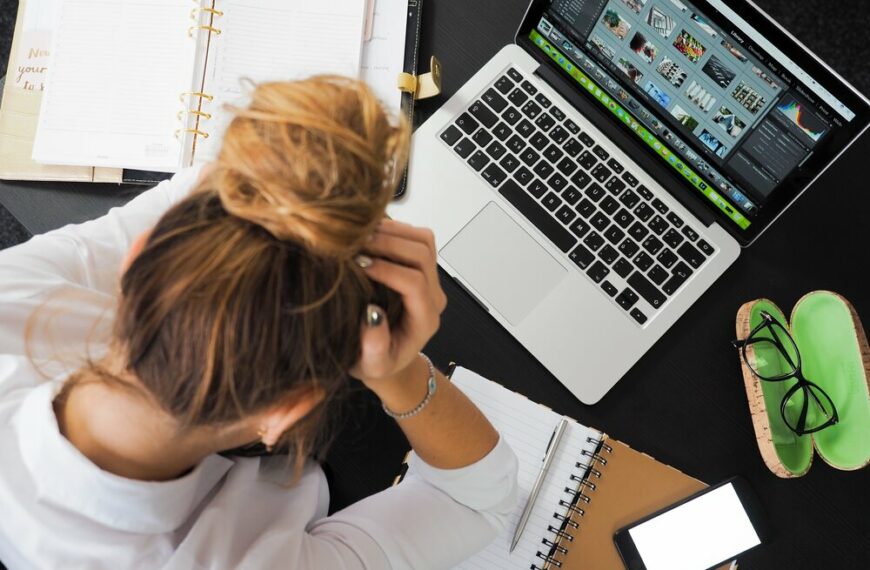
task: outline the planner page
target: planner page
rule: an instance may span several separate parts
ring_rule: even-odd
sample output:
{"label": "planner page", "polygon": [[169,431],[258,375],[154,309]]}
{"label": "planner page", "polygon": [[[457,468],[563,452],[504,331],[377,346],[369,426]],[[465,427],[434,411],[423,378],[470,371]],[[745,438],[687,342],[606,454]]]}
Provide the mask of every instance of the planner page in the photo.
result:
{"label": "planner page", "polygon": [[208,139],[198,141],[195,162],[211,161],[218,153],[222,136],[232,117],[225,105],[246,105],[251,83],[295,80],[319,74],[334,74],[359,77],[363,34],[366,16],[366,2],[362,0],[332,0],[326,1],[296,0],[216,0],[215,7],[223,14],[215,19],[215,26],[221,30],[220,35],[213,36],[208,57],[204,89],[214,100],[205,102],[203,109],[211,115],[211,119],[200,123],[200,129],[208,133]]}
{"label": "planner page", "polygon": [[519,486],[518,501],[505,531],[483,551],[458,566],[462,570],[506,569],[513,568],[527,570],[534,564],[542,568],[546,562],[537,556],[537,552],[548,553],[550,548],[542,543],[542,539],[554,539],[553,533],[548,530],[550,526],[559,527],[560,521],[553,514],[565,514],[567,509],[559,504],[560,500],[570,501],[573,497],[565,488],[576,489],[578,484],[570,477],[584,475],[591,459],[583,453],[594,453],[602,433],[571,420],[559,444],[522,536],[513,553],[508,552],[518,522],[539,472],[552,435],[562,417],[553,411],[468,370],[459,368],[454,372],[452,380],[482,411],[501,435],[510,445],[519,459]]}
{"label": "planner page", "polygon": [[397,78],[404,70],[409,0],[376,0],[372,37],[364,45],[362,57],[361,77],[372,89],[393,116],[398,117],[401,112],[402,93],[397,87]]}
{"label": "planner page", "polygon": [[193,72],[199,41],[192,15],[192,3],[175,0],[64,0],[60,7],[46,89],[42,104],[33,155],[38,163],[128,168],[172,172],[180,166],[184,141],[177,115],[182,108],[179,94],[193,90]]}

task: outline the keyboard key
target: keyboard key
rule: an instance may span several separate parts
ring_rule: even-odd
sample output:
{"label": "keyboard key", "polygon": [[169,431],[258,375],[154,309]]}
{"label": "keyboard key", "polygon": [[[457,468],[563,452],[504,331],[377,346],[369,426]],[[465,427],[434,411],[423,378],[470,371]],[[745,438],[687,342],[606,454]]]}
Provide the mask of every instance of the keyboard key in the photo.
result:
{"label": "keyboard key", "polygon": [[635,214],[641,221],[646,222],[653,216],[655,212],[649,205],[645,203],[641,203],[634,211]]}
{"label": "keyboard key", "polygon": [[633,262],[635,266],[643,272],[646,272],[654,264],[654,260],[648,255],[645,252],[641,251],[633,258]]}
{"label": "keyboard key", "polygon": [[574,135],[576,135],[580,133],[580,127],[573,122],[572,120],[568,119],[564,124],[567,129]]}
{"label": "keyboard key", "polygon": [[637,192],[646,200],[651,200],[654,196],[652,192],[648,188],[643,185],[641,185],[637,188]]}
{"label": "keyboard key", "polygon": [[661,285],[669,278],[670,274],[663,268],[657,264],[648,272],[649,279],[657,285]]}
{"label": "keyboard key", "polygon": [[532,120],[536,119],[540,115],[541,111],[541,107],[532,101],[528,101],[521,109],[522,113],[527,117]]}
{"label": "keyboard key", "polygon": [[510,125],[514,125],[523,117],[518,110],[512,107],[508,107],[501,115],[505,122],[506,122]]}
{"label": "keyboard key", "polygon": [[669,227],[668,223],[661,216],[657,215],[647,224],[651,230],[658,235],[662,235]]}
{"label": "keyboard key", "polygon": [[562,201],[557,194],[551,191],[543,198],[542,203],[547,210],[553,212],[562,205]]}
{"label": "keyboard key", "polygon": [[622,257],[613,265],[614,272],[624,279],[634,270],[633,266],[628,260]]}
{"label": "keyboard key", "polygon": [[462,133],[455,125],[451,125],[440,135],[441,139],[449,145],[452,146],[462,137]]}
{"label": "keyboard key", "polygon": [[663,237],[665,243],[672,248],[676,248],[684,241],[684,237],[675,229],[672,228],[667,231]]}
{"label": "keyboard key", "polygon": [[607,163],[611,170],[617,174],[621,174],[624,170],[624,166],[620,163],[614,158],[611,158]]}
{"label": "keyboard key", "polygon": [[629,235],[638,242],[643,241],[649,233],[649,231],[643,224],[639,222],[635,222],[628,231]]}
{"label": "keyboard key", "polygon": [[524,104],[529,98],[529,96],[519,88],[516,88],[508,97],[509,101],[518,107]]}
{"label": "keyboard key", "polygon": [[617,294],[618,290],[613,284],[606,280],[601,283],[602,288],[608,296],[613,297]]}
{"label": "keyboard key", "polygon": [[597,203],[604,195],[604,190],[597,183],[593,183],[586,189],[585,194],[591,199]]}
{"label": "keyboard key", "polygon": [[573,172],[577,170],[578,166],[570,157],[566,156],[557,164],[557,168],[560,172],[566,176],[570,176]]}
{"label": "keyboard key", "polygon": [[512,180],[508,180],[498,191],[507,200],[563,252],[568,252],[577,242],[577,238],[554,219],[551,215]]}
{"label": "keyboard key", "polygon": [[669,209],[659,198],[653,198],[652,205],[659,213],[663,215],[667,213]]}
{"label": "keyboard key", "polygon": [[532,169],[536,174],[542,178],[546,179],[555,171],[554,167],[547,162],[542,160]]}
{"label": "keyboard key", "polygon": [[686,241],[676,252],[695,269],[699,268],[705,262],[705,257],[699,250]]}
{"label": "keyboard key", "polygon": [[679,261],[675,267],[671,271],[672,275],[677,275],[685,279],[686,279],[693,274],[693,270],[687,265],[683,261]]}
{"label": "keyboard key", "polygon": [[513,177],[517,182],[523,186],[526,186],[534,177],[532,173],[527,167],[522,167],[514,173]]}
{"label": "keyboard key", "polygon": [[660,240],[653,236],[648,236],[642,245],[644,249],[652,255],[656,255],[663,248],[663,244]]}
{"label": "keyboard key", "polygon": [[681,262],[672,271],[671,278],[662,286],[662,290],[669,295],[673,295],[686,281],[691,274],[692,273],[690,268]]}
{"label": "keyboard key", "polygon": [[590,217],[594,213],[597,211],[597,210],[593,202],[592,202],[587,198],[583,198],[579,204],[575,208],[576,211],[586,218]]}
{"label": "keyboard key", "polygon": [[519,156],[520,160],[528,166],[532,166],[539,160],[540,156],[537,152],[530,148],[526,148]]}
{"label": "keyboard key", "polygon": [[532,124],[528,120],[524,119],[516,126],[516,130],[522,137],[527,138],[536,132],[536,130]]}
{"label": "keyboard key", "polygon": [[611,171],[603,164],[599,164],[593,168],[591,172],[592,176],[601,183],[603,183],[612,175]]}
{"label": "keyboard key", "polygon": [[557,163],[565,155],[558,146],[554,144],[550,144],[550,146],[543,152],[543,156],[549,160],[553,164]]}
{"label": "keyboard key", "polygon": [[569,228],[575,235],[582,238],[589,230],[591,226],[585,221],[580,217],[573,222]]}
{"label": "keyboard key", "polygon": [[468,159],[468,163],[475,171],[479,171],[483,169],[490,161],[489,157],[486,156],[482,151],[478,150]]}
{"label": "keyboard key", "polygon": [[508,104],[506,100],[494,89],[490,88],[483,94],[482,99],[492,108],[500,114]]}
{"label": "keyboard key", "polygon": [[609,153],[605,150],[599,145],[596,145],[593,149],[593,153],[597,156],[603,161],[607,161],[610,157]]}
{"label": "keyboard key", "polygon": [[513,68],[509,68],[506,73],[513,81],[518,82],[522,81],[523,77],[517,70]]}
{"label": "keyboard key", "polygon": [[501,121],[492,131],[493,133],[499,140],[504,141],[512,135],[512,130],[508,125]]}
{"label": "keyboard key", "polygon": [[609,215],[613,215],[619,208],[619,204],[616,199],[611,196],[605,196],[599,205],[602,210]]}
{"label": "keyboard key", "polygon": [[499,163],[506,172],[510,173],[517,169],[520,163],[517,157],[511,154],[506,154]]}
{"label": "keyboard key", "polygon": [[636,320],[639,324],[643,325],[647,321],[647,317],[639,309],[635,308],[630,311],[630,316]]}
{"label": "keyboard key", "polygon": [[678,229],[684,225],[684,222],[676,213],[672,212],[667,215],[667,220]]}
{"label": "keyboard key", "polygon": [[638,179],[629,172],[622,173],[622,178],[629,186],[633,188],[638,185]]}
{"label": "keyboard key", "polygon": [[709,243],[702,239],[697,242],[698,248],[707,256],[711,255],[714,251],[714,249]]}
{"label": "keyboard key", "polygon": [[544,134],[539,132],[536,130],[534,134],[531,138],[529,142],[536,150],[541,151],[547,147],[550,143],[549,139]]}
{"label": "keyboard key", "polygon": [[618,252],[610,245],[605,245],[598,253],[599,258],[608,265],[612,264],[616,260],[620,257]]}
{"label": "keyboard key", "polygon": [[567,179],[563,177],[560,173],[556,173],[548,179],[548,184],[555,192],[561,193],[569,184]]}
{"label": "keyboard key", "polygon": [[579,267],[582,269],[586,269],[595,259],[595,255],[584,246],[580,244],[569,254],[569,258]]}
{"label": "keyboard key", "polygon": [[492,111],[481,101],[474,102],[469,109],[470,114],[482,124],[488,128],[493,127],[498,121],[498,116]]}
{"label": "keyboard key", "polygon": [[632,190],[628,190],[623,192],[619,198],[619,201],[629,210],[633,208],[641,200]]}
{"label": "keyboard key", "polygon": [[627,257],[633,257],[639,251],[640,247],[637,243],[631,240],[626,239],[620,244],[618,249]]}
{"label": "keyboard key", "polygon": [[472,137],[472,139],[475,143],[481,147],[485,147],[493,140],[493,136],[485,129],[482,128],[477,130]]}
{"label": "keyboard key", "polygon": [[626,188],[626,184],[620,178],[612,177],[606,182],[605,187],[614,195],[618,195]]}
{"label": "keyboard key", "polygon": [[544,95],[544,94],[540,93],[535,97],[535,101],[539,104],[545,109],[549,108],[552,104],[550,100]]}
{"label": "keyboard key", "polygon": [[542,197],[547,191],[547,186],[543,182],[538,179],[534,179],[534,181],[527,187],[527,191],[533,196],[538,199]]}
{"label": "keyboard key", "polygon": [[562,192],[562,196],[565,201],[572,206],[578,202],[582,195],[574,186],[569,186]]}
{"label": "keyboard key", "polygon": [[550,137],[556,144],[561,145],[568,139],[570,135],[565,129],[560,126],[557,126],[550,131],[549,134]]}
{"label": "keyboard key", "polygon": [[688,239],[693,242],[697,240],[700,235],[688,226],[687,226],[682,229],[683,235]]}
{"label": "keyboard key", "polygon": [[583,145],[576,140],[572,138],[563,146],[563,150],[571,157],[575,157],[584,149]]}
{"label": "keyboard key", "polygon": [[479,123],[474,119],[467,113],[463,113],[457,119],[454,123],[468,135],[470,135],[479,128]]}
{"label": "keyboard key", "polygon": [[522,137],[518,135],[514,135],[508,140],[506,144],[507,148],[516,154],[520,154],[526,146],[526,144]]}
{"label": "keyboard key", "polygon": [[594,144],[594,140],[589,134],[585,132],[581,132],[583,133],[580,133],[579,138],[582,143],[588,147],[592,146]]}
{"label": "keyboard key", "polygon": [[628,310],[637,302],[639,298],[636,293],[629,288],[625,288],[616,298],[616,301],[623,309]]}
{"label": "keyboard key", "polygon": [[605,264],[600,261],[596,261],[587,271],[587,275],[596,283],[600,283],[610,272],[610,270]]}
{"label": "keyboard key", "polygon": [[541,114],[534,123],[543,131],[546,132],[550,130],[554,126],[556,122],[551,115],[547,114]]}
{"label": "keyboard key", "polygon": [[578,158],[578,162],[582,168],[588,171],[592,169],[596,165],[598,161],[593,154],[588,151],[584,151]]}
{"label": "keyboard key", "polygon": [[569,224],[578,216],[569,205],[562,205],[556,213],[556,217],[564,224]]}
{"label": "keyboard key", "polygon": [[633,215],[627,210],[623,208],[614,216],[614,220],[621,228],[625,229],[629,227],[635,219]]}
{"label": "keyboard key", "polygon": [[657,257],[657,260],[666,268],[670,269],[679,258],[669,249],[665,248]]}
{"label": "keyboard key", "polygon": [[508,94],[515,84],[506,76],[502,76],[496,81],[495,86],[502,94]]}
{"label": "keyboard key", "polygon": [[645,300],[654,308],[660,308],[666,300],[666,296],[659,291],[657,287],[639,272],[635,272],[628,278],[627,283]]}
{"label": "keyboard key", "polygon": [[589,249],[593,251],[596,251],[605,244],[604,239],[597,232],[593,231],[584,239],[583,243],[586,244]]}
{"label": "keyboard key", "polygon": [[468,156],[476,150],[476,145],[467,138],[463,138],[454,148],[454,150],[458,155],[464,159],[469,157]]}
{"label": "keyboard key", "polygon": [[610,219],[600,211],[596,212],[590,220],[590,222],[594,228],[601,232],[610,225]]}
{"label": "keyboard key", "polygon": [[507,177],[506,173],[494,163],[485,168],[480,175],[494,187],[498,187]]}
{"label": "keyboard key", "polygon": [[521,84],[522,89],[530,95],[535,95],[538,91],[536,87],[528,81],[524,80]]}
{"label": "keyboard key", "polygon": [[571,181],[577,188],[582,190],[584,188],[591,182],[591,178],[586,172],[582,171],[578,171],[571,177]]}
{"label": "keyboard key", "polygon": [[563,111],[557,107],[553,107],[549,112],[556,120],[560,122],[564,120],[565,120],[566,116]]}
{"label": "keyboard key", "polygon": [[508,150],[498,141],[493,141],[486,150],[487,154],[496,160],[500,159]]}

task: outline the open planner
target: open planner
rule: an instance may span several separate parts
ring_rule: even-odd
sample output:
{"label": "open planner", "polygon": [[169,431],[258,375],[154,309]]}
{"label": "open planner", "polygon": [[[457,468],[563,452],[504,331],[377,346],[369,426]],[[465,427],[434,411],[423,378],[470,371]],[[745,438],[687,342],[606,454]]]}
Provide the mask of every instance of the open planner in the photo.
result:
{"label": "open planner", "polygon": [[599,431],[572,420],[563,435],[521,538],[514,551],[509,552],[512,537],[540,467],[551,437],[562,416],[466,369],[457,368],[451,380],[476,404],[515,451],[519,459],[519,495],[517,505],[506,530],[486,549],[457,567],[463,570],[514,569],[521,570],[554,568],[607,570],[624,568],[613,541],[615,530],[703,489],[705,484],[619,442]]}

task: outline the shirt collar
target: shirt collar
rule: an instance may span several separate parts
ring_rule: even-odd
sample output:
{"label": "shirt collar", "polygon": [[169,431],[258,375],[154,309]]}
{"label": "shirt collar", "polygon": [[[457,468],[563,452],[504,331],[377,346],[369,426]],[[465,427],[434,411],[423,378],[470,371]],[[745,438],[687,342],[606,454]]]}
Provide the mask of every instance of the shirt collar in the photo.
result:
{"label": "shirt collar", "polygon": [[36,387],[26,398],[12,421],[24,463],[34,482],[39,500],[77,513],[107,526],[125,531],[141,533],[163,533],[172,532],[184,523],[202,500],[224,476],[235,462],[216,455],[209,456],[188,474],[175,480],[163,482],[150,482],[127,479],[102,470],[86,457],[61,434],[52,403],[63,382],[55,381]]}

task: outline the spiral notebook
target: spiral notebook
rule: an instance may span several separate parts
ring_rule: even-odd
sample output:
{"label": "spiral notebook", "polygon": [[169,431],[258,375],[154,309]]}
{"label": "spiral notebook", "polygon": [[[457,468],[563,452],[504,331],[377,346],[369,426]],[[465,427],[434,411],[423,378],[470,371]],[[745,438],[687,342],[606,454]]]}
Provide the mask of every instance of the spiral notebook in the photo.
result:
{"label": "spiral notebook", "polygon": [[521,570],[559,568],[563,570],[577,569],[614,570],[624,568],[613,541],[616,530],[704,488],[705,484],[619,442],[599,431],[572,420],[564,433],[520,541],[510,554],[510,543],[553,432],[562,416],[466,369],[456,368],[451,379],[481,410],[512,447],[519,458],[519,494],[517,506],[504,532],[484,550],[456,567],[462,570],[516,569]]}

